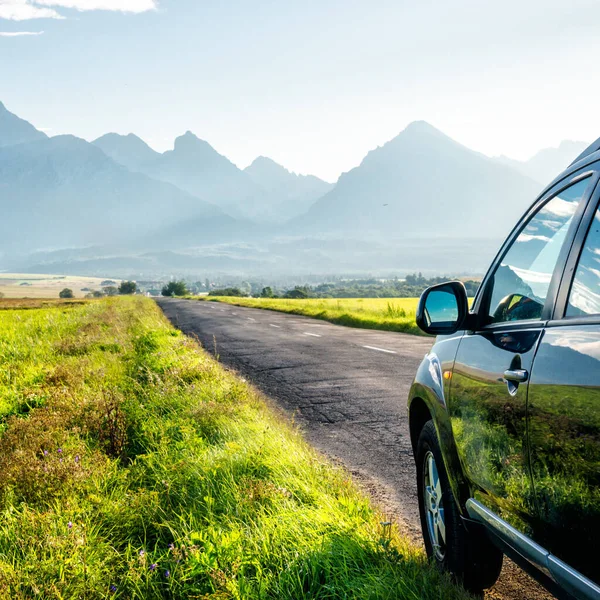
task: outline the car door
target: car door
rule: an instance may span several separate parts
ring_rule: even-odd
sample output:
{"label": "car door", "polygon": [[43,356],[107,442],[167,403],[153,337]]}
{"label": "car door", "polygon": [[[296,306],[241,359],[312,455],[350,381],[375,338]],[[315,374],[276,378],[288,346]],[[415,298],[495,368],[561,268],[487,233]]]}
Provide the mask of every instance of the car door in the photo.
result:
{"label": "car door", "polygon": [[529,464],[526,429],[527,390],[534,357],[545,323],[553,308],[559,278],[589,193],[595,184],[597,175],[592,171],[572,178],[554,188],[532,208],[505,244],[485,279],[474,305],[475,321],[474,330],[466,332],[459,345],[452,374],[448,406],[454,438],[465,475],[470,484],[472,497],[523,533],[531,534],[534,514],[534,495]]}
{"label": "car door", "polygon": [[[600,210],[597,191],[584,216],[568,260],[552,320],[547,324],[535,358],[530,383],[528,407],[531,465],[539,519],[534,530],[534,540],[560,560],[600,585],[600,578],[597,551],[600,534]],[[554,575],[572,580],[566,567],[552,558],[550,569]]]}

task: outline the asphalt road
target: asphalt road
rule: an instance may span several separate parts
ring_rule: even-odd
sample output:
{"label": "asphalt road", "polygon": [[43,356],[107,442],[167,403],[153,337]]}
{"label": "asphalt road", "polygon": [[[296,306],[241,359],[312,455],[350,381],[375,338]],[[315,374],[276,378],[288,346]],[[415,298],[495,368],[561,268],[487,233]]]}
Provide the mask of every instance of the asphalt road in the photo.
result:
{"label": "asphalt road", "polygon": [[[393,332],[348,328],[305,317],[258,309],[243,308],[220,303],[175,299],[158,299],[158,304],[174,325],[185,333],[196,337],[209,352],[218,354],[221,362],[239,372],[295,418],[312,444],[330,458],[343,464],[414,540],[421,541],[414,464],[410,440],[406,404],[409,389],[419,363],[432,345],[432,339]],[[487,598],[546,598],[550,597],[508,560],[499,583]]]}

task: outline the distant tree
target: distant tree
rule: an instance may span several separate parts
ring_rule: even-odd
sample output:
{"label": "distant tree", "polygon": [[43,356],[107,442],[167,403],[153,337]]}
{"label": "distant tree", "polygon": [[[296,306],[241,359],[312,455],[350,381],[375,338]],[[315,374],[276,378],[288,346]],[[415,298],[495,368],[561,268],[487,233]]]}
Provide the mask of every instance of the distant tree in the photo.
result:
{"label": "distant tree", "polygon": [[210,291],[210,282],[208,278],[205,278],[205,283],[206,291]]}
{"label": "distant tree", "polygon": [[262,289],[260,296],[266,298],[272,298],[274,294],[272,288],[269,286],[267,286]]}
{"label": "distant tree", "polygon": [[118,293],[121,295],[129,295],[134,294],[137,290],[137,284],[133,281],[122,281],[118,289]]}
{"label": "distant tree", "polygon": [[114,296],[118,295],[119,291],[117,287],[113,286],[104,286],[103,289],[104,294],[108,296]]}
{"label": "distant tree", "polygon": [[72,290],[68,288],[65,288],[59,292],[59,298],[65,299],[74,298],[74,294]]}
{"label": "distant tree", "polygon": [[113,280],[108,279],[102,281],[101,284],[102,287],[107,286],[116,286],[116,284],[117,282]]}
{"label": "distant tree", "polygon": [[5,297],[5,294],[2,292],[0,292],[0,299]]}
{"label": "distant tree", "polygon": [[162,296],[169,297],[180,296],[184,296],[189,293],[186,285],[185,281],[181,280],[179,281],[172,281],[163,287],[161,292]]}
{"label": "distant tree", "polygon": [[101,298],[105,295],[103,291],[96,290],[92,292],[91,295],[94,298]]}

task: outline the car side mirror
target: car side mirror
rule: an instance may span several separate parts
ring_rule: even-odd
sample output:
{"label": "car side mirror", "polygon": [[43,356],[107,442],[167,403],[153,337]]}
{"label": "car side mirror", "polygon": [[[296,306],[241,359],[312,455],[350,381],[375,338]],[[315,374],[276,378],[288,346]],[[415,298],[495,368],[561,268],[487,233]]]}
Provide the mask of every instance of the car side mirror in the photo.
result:
{"label": "car side mirror", "polygon": [[459,281],[453,281],[431,286],[423,292],[420,298],[416,315],[416,322],[420,329],[426,333],[437,335],[446,335],[454,333],[462,327],[468,315],[468,301],[466,289],[463,283]]}

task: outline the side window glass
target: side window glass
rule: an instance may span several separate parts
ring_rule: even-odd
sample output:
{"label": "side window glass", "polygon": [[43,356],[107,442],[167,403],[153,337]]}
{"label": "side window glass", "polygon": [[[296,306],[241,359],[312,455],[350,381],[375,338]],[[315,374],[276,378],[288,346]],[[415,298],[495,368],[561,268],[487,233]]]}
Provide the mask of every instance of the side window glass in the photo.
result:
{"label": "side window glass", "polygon": [[590,180],[586,178],[574,184],[550,200],[533,216],[506,253],[494,275],[489,314],[492,323],[540,318],[555,267],[570,225]]}
{"label": "side window glass", "polygon": [[571,290],[566,313],[567,316],[580,316],[600,314],[600,209],[599,207],[587,235]]}

